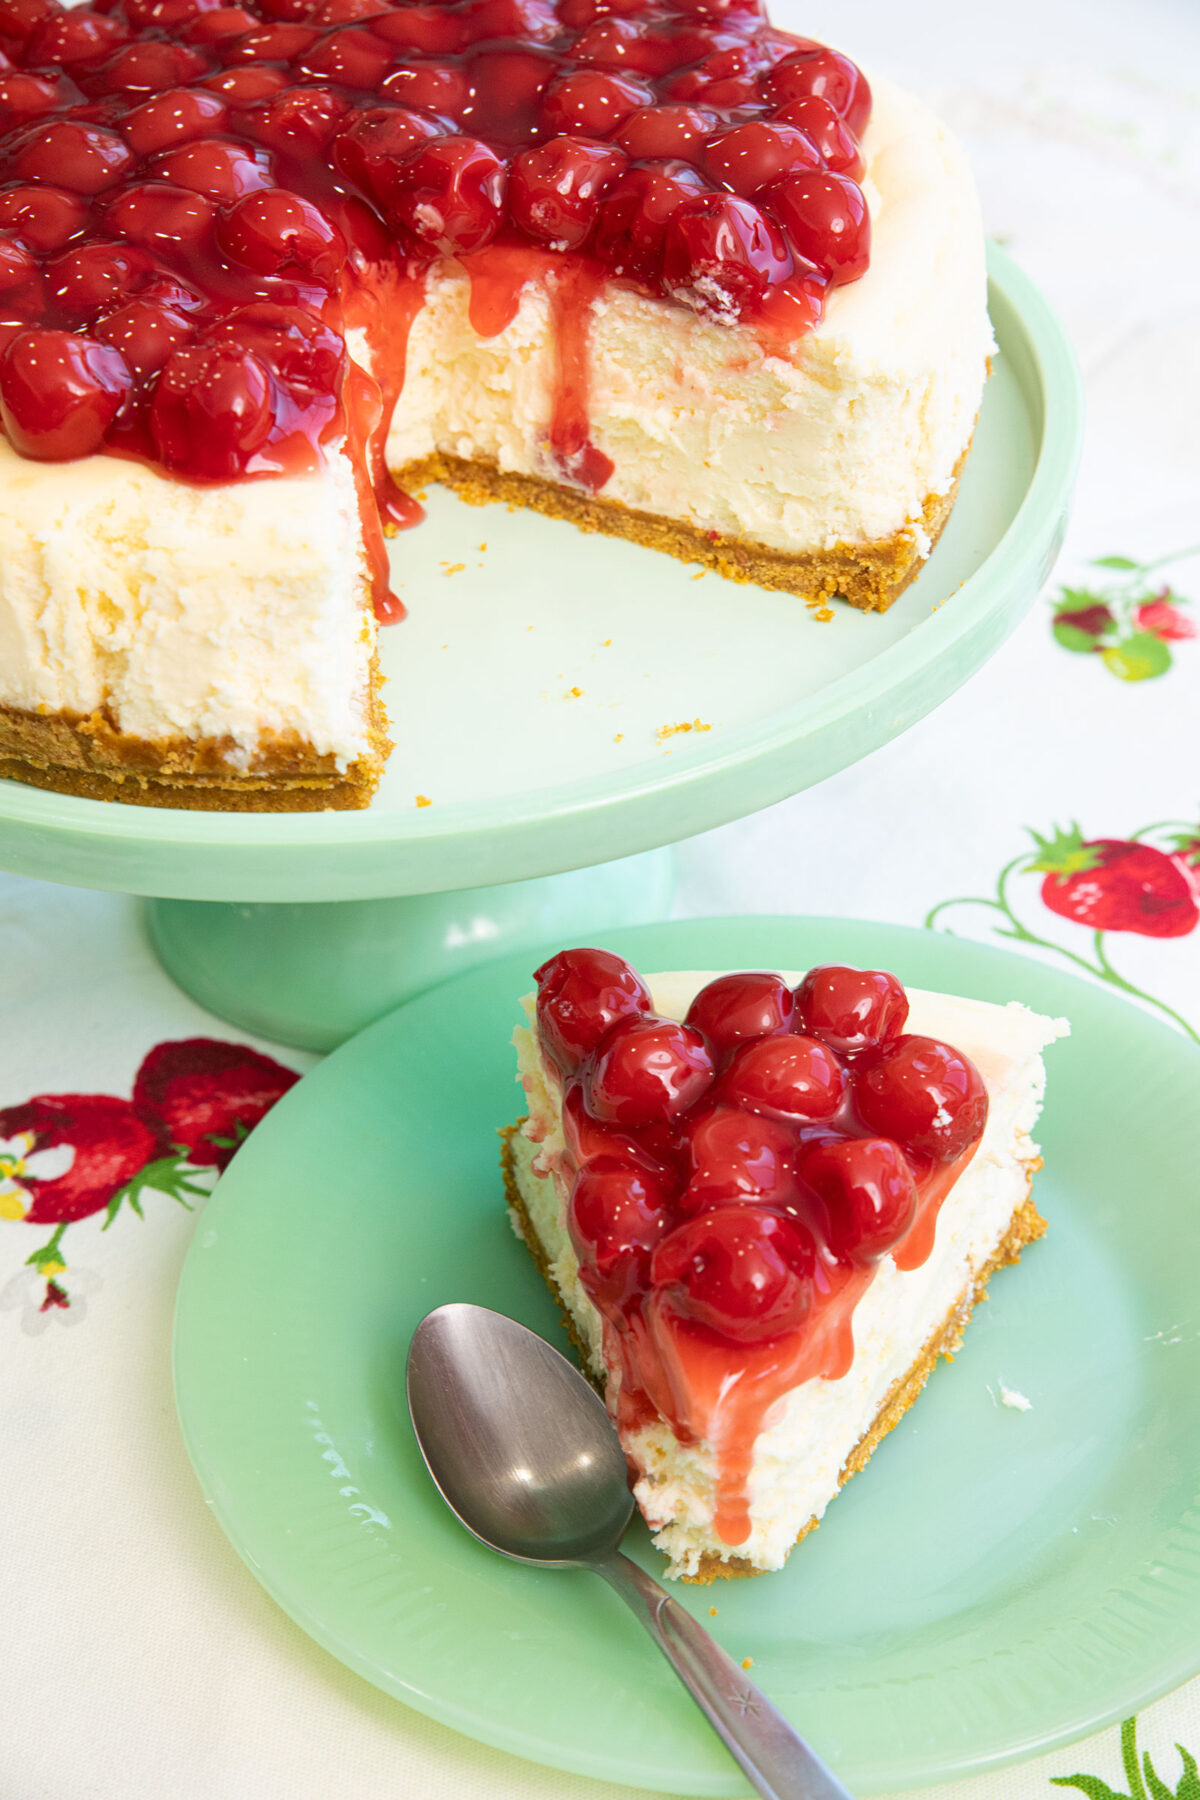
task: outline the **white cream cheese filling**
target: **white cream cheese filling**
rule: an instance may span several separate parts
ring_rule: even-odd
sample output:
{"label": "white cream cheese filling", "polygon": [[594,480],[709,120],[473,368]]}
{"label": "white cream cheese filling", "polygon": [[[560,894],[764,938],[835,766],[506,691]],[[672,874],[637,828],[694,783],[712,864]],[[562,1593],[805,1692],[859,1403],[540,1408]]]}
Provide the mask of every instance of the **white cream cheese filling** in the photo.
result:
{"label": "white cream cheese filling", "polygon": [[[1030,1136],[1041,1106],[1045,1078],[1041,1050],[1069,1030],[1066,1021],[1044,1018],[1015,1003],[1004,1007],[909,989],[909,1030],[948,1041],[975,1060],[989,1090],[989,1121],[980,1147],[941,1208],[933,1252],[918,1269],[904,1273],[886,1256],[854,1313],[855,1356],[846,1377],[805,1381],[776,1403],[756,1441],[748,1487],[751,1533],[745,1542],[730,1548],[713,1531],[717,1458],[708,1442],[682,1446],[662,1420],[628,1436],[624,1447],[640,1474],[634,1494],[674,1575],[696,1574],[704,1555],[743,1558],[762,1570],[781,1568],[802,1527],[821,1516],[837,1491],[839,1475],[852,1451],[870,1428],[893,1384],[906,1375],[931,1337],[970,1294],[975,1278],[997,1249],[1028,1189],[1029,1165],[1038,1154]],[[599,1374],[604,1368],[602,1319],[579,1283],[578,1262],[566,1227],[567,1190],[553,1175],[539,1172],[543,1153],[552,1167],[562,1145],[561,1118],[531,1029],[519,1026],[514,1039],[530,1109],[525,1131],[512,1140],[519,1191],[549,1262],[552,1278]],[[657,1011],[680,1019],[712,972],[645,976]]]}

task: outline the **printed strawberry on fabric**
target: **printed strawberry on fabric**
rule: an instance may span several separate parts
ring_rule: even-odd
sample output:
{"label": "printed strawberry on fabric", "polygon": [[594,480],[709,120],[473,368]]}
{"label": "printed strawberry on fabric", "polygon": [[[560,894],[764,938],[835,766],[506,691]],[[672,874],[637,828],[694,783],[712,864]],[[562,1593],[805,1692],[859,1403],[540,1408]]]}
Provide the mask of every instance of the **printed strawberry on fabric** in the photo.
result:
{"label": "printed strawberry on fabric", "polygon": [[1109,580],[1098,579],[1086,586],[1063,586],[1054,602],[1053,635],[1060,647],[1073,653],[1098,656],[1106,670],[1125,682],[1135,682],[1164,675],[1173,665],[1172,647],[1197,637],[1197,624],[1189,609],[1189,600],[1160,581],[1156,572],[1166,565],[1198,554],[1195,547],[1142,563],[1126,556],[1112,555],[1093,560],[1092,567],[1108,572]]}
{"label": "printed strawberry on fabric", "polygon": [[[1127,995],[1145,1002],[1200,1043],[1200,1032],[1179,1010],[1130,981],[1115,968],[1105,939],[1112,933],[1165,941],[1188,938],[1200,924],[1200,824],[1161,822],[1133,831],[1127,838],[1085,836],[1079,825],[1046,833],[1030,830],[1034,844],[1007,862],[998,876],[994,894],[956,898],[939,903],[925,917],[926,928],[950,930],[945,918],[959,908],[982,908],[990,913],[996,934],[1065,959]],[[1037,892],[1042,908],[1091,934],[1090,952],[1048,939],[1029,922],[1028,900],[1014,898],[1014,886],[1021,876],[1042,876]]]}
{"label": "printed strawberry on fabric", "polygon": [[105,1231],[126,1206],[144,1220],[146,1196],[161,1195],[189,1209],[206,1195],[245,1137],[299,1077],[291,1070],[246,1045],[194,1038],[158,1044],[142,1060],[130,1099],[94,1094],[41,1095],[0,1110],[0,1219],[54,1228],[49,1239],[25,1258],[23,1273],[0,1294],[0,1304],[34,1306],[38,1316],[68,1311],[76,1304],[62,1242],[70,1224],[105,1210]]}

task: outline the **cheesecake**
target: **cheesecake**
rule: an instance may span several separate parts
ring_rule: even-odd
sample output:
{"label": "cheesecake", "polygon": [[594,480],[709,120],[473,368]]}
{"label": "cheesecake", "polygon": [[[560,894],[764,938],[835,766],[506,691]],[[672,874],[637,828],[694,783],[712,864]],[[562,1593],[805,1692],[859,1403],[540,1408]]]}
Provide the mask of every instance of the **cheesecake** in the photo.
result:
{"label": "cheesecake", "polygon": [[834,594],[865,610],[884,610],[920,568],[948,517],[980,404],[991,346],[978,201],[961,151],[919,102],[831,49],[772,27],[753,0],[255,0],[116,0],[64,10],[53,0],[0,1],[0,775],[90,797],[225,810],[365,806],[390,748],[377,661],[377,632],[404,614],[390,590],[386,536],[420,521],[423,484],[444,481],[469,500],[525,505],[820,605]]}
{"label": "cheesecake", "polygon": [[1030,1195],[1040,1157],[1032,1136],[1044,1091],[1043,1049],[1069,1028],[1013,1002],[1003,1006],[905,987],[890,973],[827,965],[802,974],[675,972],[642,977],[612,953],[566,950],[541,967],[514,1038],[528,1112],[502,1135],[509,1216],[560,1304],[585,1370],[604,1394],[629,1462],[634,1495],[672,1575],[696,1582],[777,1570],[919,1393],[940,1356],[952,1356],[992,1274],[1047,1229]]}

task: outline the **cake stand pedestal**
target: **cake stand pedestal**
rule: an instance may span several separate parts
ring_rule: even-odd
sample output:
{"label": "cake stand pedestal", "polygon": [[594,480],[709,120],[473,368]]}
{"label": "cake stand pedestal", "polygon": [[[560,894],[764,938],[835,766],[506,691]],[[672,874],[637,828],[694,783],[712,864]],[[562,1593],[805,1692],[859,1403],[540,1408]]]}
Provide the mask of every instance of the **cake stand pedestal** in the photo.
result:
{"label": "cake stand pedestal", "polygon": [[884,616],[805,606],[793,597],[733,584],[620,540],[581,536],[567,523],[495,507],[477,510],[435,489],[424,526],[394,541],[394,577],[410,617],[383,635],[382,657],[396,748],[373,806],[359,813],[217,814],[103,804],[0,781],[0,867],[42,879],[151,896],[149,926],[157,952],[178,984],[216,1013],[272,1039],[324,1050],[413,994],[473,962],[538,941],[579,938],[663,916],[670,899],[669,859],[659,848],[767,806],[825,778],[897,736],[953,692],[996,651],[1037,597],[1061,543],[1083,425],[1079,373],[1061,327],[1027,277],[992,248],[989,306],[999,349],[951,522],[922,574]]}

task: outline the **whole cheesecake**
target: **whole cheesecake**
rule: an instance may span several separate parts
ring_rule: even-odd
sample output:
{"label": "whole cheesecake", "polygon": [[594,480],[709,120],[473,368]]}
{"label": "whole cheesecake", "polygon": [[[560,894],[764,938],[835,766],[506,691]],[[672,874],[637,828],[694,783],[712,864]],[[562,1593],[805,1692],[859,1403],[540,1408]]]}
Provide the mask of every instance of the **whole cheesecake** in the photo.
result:
{"label": "whole cheesecake", "polygon": [[817,603],[836,594],[865,609],[884,609],[921,566],[947,517],[980,402],[990,347],[978,205],[961,153],[921,105],[828,48],[773,28],[753,0],[257,0],[121,0],[64,11],[55,0],[0,0],[0,774],[80,794],[178,806],[269,809],[366,805],[389,748],[375,655],[377,627],[403,614],[389,591],[385,534],[420,519],[414,489],[440,479],[471,499],[523,503]]}
{"label": "whole cheesecake", "polygon": [[515,1038],[529,1114],[504,1136],[506,1190],[514,1223],[562,1305],[585,1367],[604,1392],[630,1464],[635,1496],[673,1575],[701,1581],[778,1569],[919,1393],[940,1355],[952,1355],[991,1275],[1047,1229],[1030,1196],[1040,1157],[1031,1137],[1046,1080],[1040,1052],[1068,1027],[1017,1005],[997,1006],[903,987],[892,974],[833,965],[797,973],[674,973],[642,977],[612,953],[574,949],[544,964]]}

